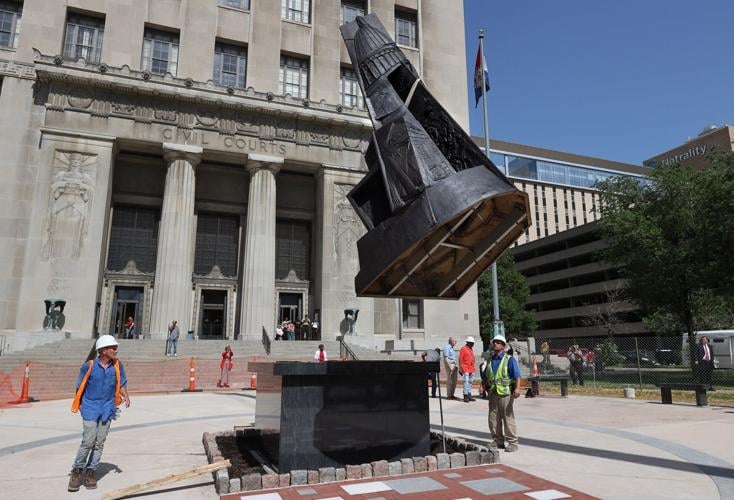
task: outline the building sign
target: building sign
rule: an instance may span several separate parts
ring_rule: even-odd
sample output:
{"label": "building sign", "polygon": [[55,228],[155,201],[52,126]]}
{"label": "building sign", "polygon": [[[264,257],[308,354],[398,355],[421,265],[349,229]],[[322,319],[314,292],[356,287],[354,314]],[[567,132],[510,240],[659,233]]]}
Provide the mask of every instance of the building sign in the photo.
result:
{"label": "building sign", "polygon": [[733,151],[734,128],[728,126],[724,126],[701,135],[683,145],[651,158],[642,163],[648,167],[666,166],[678,163],[695,168],[700,169],[707,167],[709,163],[709,155],[716,152],[725,153]]}
{"label": "building sign", "polygon": [[[286,146],[282,143],[250,137],[232,136],[225,136],[221,143],[226,149],[238,150],[244,153],[260,153],[277,154],[284,157],[286,153]],[[218,135],[216,139],[205,132],[194,130],[167,128],[163,128],[161,132],[162,142],[172,142],[206,147],[210,146],[210,141],[219,144]]]}
{"label": "building sign", "polygon": [[664,158],[661,160],[646,160],[644,163],[645,166],[654,167],[662,165],[666,166],[677,163],[683,163],[692,158],[705,155],[707,151],[707,145],[702,145],[689,148],[687,151]]}

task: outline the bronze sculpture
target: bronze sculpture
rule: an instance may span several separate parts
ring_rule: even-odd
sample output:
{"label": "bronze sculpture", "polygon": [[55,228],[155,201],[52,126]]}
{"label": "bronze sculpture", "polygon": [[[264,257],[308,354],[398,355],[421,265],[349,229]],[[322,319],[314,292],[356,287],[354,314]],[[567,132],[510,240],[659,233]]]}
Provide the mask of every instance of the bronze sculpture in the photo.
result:
{"label": "bronze sculpture", "polygon": [[342,26],[341,31],[374,125],[373,135],[364,157],[370,171],[347,197],[368,231],[357,243],[360,267],[355,283],[357,295],[383,297],[458,298],[474,283],[479,276],[530,224],[528,197],[507,179],[428,91],[412,65],[390,37],[376,16],[372,13]]}

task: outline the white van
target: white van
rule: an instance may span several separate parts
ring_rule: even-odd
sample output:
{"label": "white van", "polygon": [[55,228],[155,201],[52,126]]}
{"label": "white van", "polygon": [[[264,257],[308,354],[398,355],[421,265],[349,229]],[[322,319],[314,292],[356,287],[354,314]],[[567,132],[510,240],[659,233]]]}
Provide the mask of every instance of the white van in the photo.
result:
{"label": "white van", "polygon": [[730,369],[734,368],[734,330],[713,330],[709,331],[700,331],[696,332],[696,343],[703,336],[708,336],[714,355],[714,360],[716,368],[723,369],[721,368]]}

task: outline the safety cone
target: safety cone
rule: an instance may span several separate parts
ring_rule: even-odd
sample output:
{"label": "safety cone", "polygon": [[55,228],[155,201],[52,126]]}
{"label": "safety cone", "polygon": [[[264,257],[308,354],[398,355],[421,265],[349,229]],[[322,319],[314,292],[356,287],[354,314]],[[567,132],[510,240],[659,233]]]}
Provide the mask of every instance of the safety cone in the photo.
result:
{"label": "safety cone", "polygon": [[256,373],[252,373],[250,380],[250,387],[248,387],[252,390],[256,390],[257,388],[257,375]]}
{"label": "safety cone", "polygon": [[195,359],[193,356],[190,361],[190,366],[189,383],[188,388],[183,389],[182,392],[202,392],[202,389],[196,389],[196,366]]}
{"label": "safety cone", "polygon": [[532,359],[532,376],[534,377],[538,377],[539,375],[539,369],[538,369],[536,356],[537,355],[533,354]]}
{"label": "safety cone", "polygon": [[29,396],[29,386],[30,362],[27,360],[24,371],[24,376],[22,384],[22,389],[20,397],[14,401],[10,401],[9,404],[21,404],[33,402],[39,401],[38,400]]}

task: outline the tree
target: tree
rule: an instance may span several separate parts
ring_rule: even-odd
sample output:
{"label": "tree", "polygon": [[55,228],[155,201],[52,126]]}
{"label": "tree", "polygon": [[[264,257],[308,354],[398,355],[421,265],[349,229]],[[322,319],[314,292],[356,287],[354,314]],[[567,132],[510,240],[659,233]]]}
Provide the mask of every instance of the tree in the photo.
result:
{"label": "tree", "polygon": [[[497,266],[499,301],[500,317],[504,323],[507,336],[529,336],[536,330],[537,324],[533,314],[525,309],[530,295],[529,289],[526,278],[515,269],[514,260],[510,252],[505,252],[497,261]],[[492,337],[493,333],[492,325],[494,320],[492,300],[492,278],[491,269],[487,269],[480,277],[478,281],[479,310],[480,320],[480,333],[484,343],[488,344]]]}
{"label": "tree", "polygon": [[734,270],[729,254],[731,248],[734,211],[731,193],[734,186],[734,161],[731,154],[711,157],[711,166],[701,171],[678,165],[659,166],[652,170],[649,182],[619,177],[600,183],[600,227],[610,246],[603,252],[604,259],[621,267],[628,296],[640,306],[644,314],[650,318],[668,318],[672,330],[688,332],[689,342],[693,343],[697,323],[702,323],[711,302],[705,298],[731,296],[734,278],[721,271]]}
{"label": "tree", "polygon": [[594,304],[589,306],[590,310],[588,315],[581,320],[585,326],[596,327],[603,330],[610,339],[617,333],[619,328],[624,322],[624,313],[629,310],[629,305],[626,301],[625,292],[621,282],[615,286],[611,287],[604,285],[604,300],[600,303]]}

